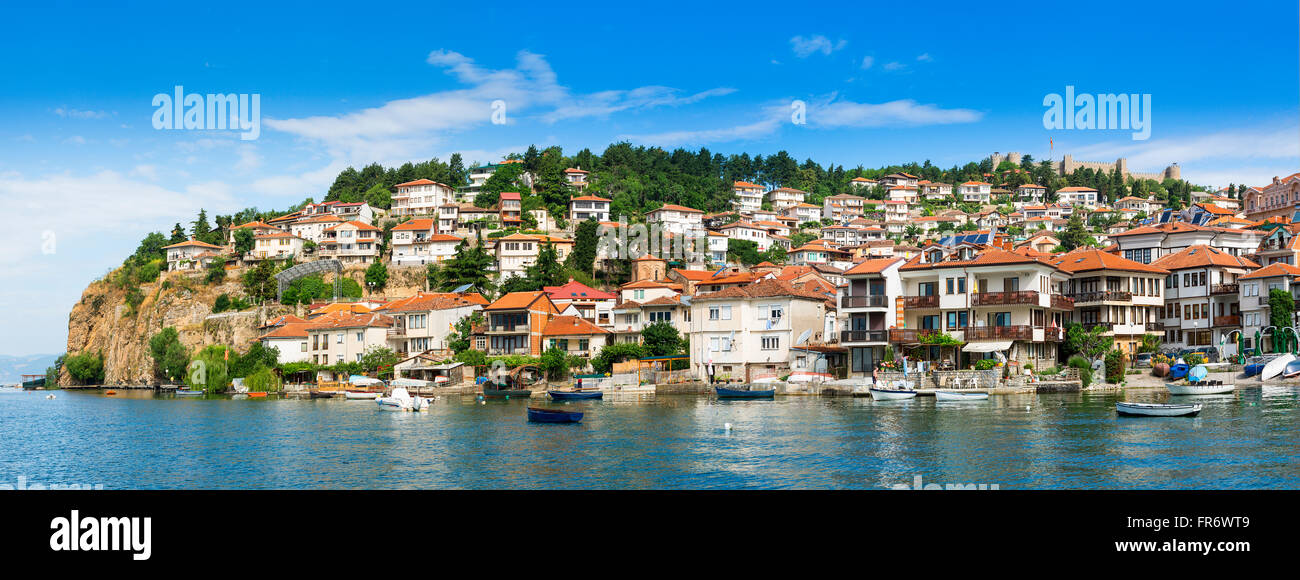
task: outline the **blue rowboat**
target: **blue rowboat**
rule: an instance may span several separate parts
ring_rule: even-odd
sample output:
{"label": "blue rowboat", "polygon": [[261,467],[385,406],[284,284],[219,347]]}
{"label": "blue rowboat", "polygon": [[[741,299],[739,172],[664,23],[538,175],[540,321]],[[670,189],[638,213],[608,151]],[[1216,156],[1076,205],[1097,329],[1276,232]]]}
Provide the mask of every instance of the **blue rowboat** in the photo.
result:
{"label": "blue rowboat", "polygon": [[1173,379],[1180,379],[1186,376],[1189,370],[1189,366],[1185,363],[1180,362],[1171,365],[1169,371],[1168,378]]}
{"label": "blue rowboat", "polygon": [[204,394],[203,391],[198,390],[182,389],[177,389],[174,393],[178,396],[200,396]]}
{"label": "blue rowboat", "polygon": [[578,392],[572,391],[547,391],[547,393],[553,400],[575,400],[598,399],[602,399],[604,394],[600,391],[582,391]]}
{"label": "blue rowboat", "polygon": [[1267,362],[1254,362],[1244,365],[1244,376],[1248,377],[1260,374]]}
{"label": "blue rowboat", "polygon": [[532,407],[528,407],[527,412],[529,421],[533,422],[554,423],[575,423],[580,422],[584,415],[582,412],[578,412]]}
{"label": "blue rowboat", "polygon": [[753,399],[760,398],[773,398],[775,394],[775,389],[761,390],[753,390],[748,388],[742,389],[736,389],[717,386],[715,389],[716,393],[719,398]]}

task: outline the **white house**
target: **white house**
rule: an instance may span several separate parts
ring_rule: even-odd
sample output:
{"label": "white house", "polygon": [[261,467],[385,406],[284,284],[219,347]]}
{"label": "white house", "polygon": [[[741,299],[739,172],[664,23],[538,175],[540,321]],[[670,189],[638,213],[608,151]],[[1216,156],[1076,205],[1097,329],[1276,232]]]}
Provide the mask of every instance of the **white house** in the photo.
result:
{"label": "white house", "polygon": [[699,378],[713,377],[719,380],[750,382],[762,378],[779,377],[790,372],[790,348],[806,333],[808,341],[822,341],[825,330],[826,297],[820,293],[798,289],[787,282],[771,278],[765,278],[753,284],[733,287],[693,297],[689,325],[691,367]]}

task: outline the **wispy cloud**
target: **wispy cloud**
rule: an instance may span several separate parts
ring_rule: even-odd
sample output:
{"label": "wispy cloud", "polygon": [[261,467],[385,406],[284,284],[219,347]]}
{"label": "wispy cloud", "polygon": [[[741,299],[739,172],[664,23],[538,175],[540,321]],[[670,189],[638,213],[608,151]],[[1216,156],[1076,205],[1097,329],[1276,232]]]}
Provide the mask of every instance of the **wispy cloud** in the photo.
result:
{"label": "wispy cloud", "polygon": [[[1183,177],[1196,183],[1224,185],[1229,182],[1259,185],[1269,181],[1273,175],[1288,175],[1300,167],[1300,124],[1292,119],[1279,129],[1275,126],[1215,132],[1201,135],[1161,137],[1153,131],[1153,138],[1147,141],[1133,142],[1125,135],[1122,140],[1100,143],[1074,149],[1070,152],[1076,159],[1091,160],[1111,160],[1124,157],[1132,171],[1153,171],[1178,162],[1183,168]],[[1242,169],[1222,170],[1225,161]]]}
{"label": "wispy cloud", "polygon": [[933,58],[927,53],[924,53],[916,57],[916,60],[922,62],[932,62]]}
{"label": "wispy cloud", "polygon": [[906,69],[906,65],[896,61],[892,61],[883,65],[883,69],[887,71],[898,71]]}
{"label": "wispy cloud", "polygon": [[633,110],[649,109],[659,107],[689,105],[710,97],[727,95],[735,92],[734,88],[715,88],[685,96],[679,96],[681,91],[670,87],[656,86],[649,86],[626,91],[620,90],[604,91],[574,98],[571,103],[561,105],[553,111],[542,116],[543,121],[550,123],[586,117],[604,118],[614,113]]}
{"label": "wispy cloud", "polygon": [[[983,116],[983,112],[961,108],[948,109],[932,104],[924,104],[911,100],[900,100],[882,103],[861,103],[840,99],[833,95],[806,104],[806,123],[808,127],[821,129],[900,127],[968,123],[979,121]],[[665,147],[695,145],[761,139],[774,136],[787,124],[792,125],[790,100],[783,103],[772,103],[762,108],[759,120],[732,126],[699,130],[685,130],[646,134],[624,135],[619,138],[642,144]]]}
{"label": "wispy cloud", "polygon": [[800,35],[796,35],[789,40],[792,49],[795,55],[802,59],[817,53],[828,55],[845,47],[848,41],[842,39],[834,42],[823,35],[816,35],[806,38]]}
{"label": "wispy cloud", "polygon": [[54,108],[52,112],[57,115],[64,118],[79,119],[98,119],[110,117],[112,114],[106,111],[84,110],[66,107]]}
{"label": "wispy cloud", "polygon": [[862,59],[860,67],[863,71],[871,68],[874,63],[875,58],[871,56],[867,56]]}

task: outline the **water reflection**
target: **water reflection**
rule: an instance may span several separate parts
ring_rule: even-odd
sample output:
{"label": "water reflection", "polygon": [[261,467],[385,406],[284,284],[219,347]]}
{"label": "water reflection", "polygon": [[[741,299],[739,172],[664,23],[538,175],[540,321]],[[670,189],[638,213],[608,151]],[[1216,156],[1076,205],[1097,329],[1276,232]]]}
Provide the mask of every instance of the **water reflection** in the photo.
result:
{"label": "water reflection", "polygon": [[[1193,397],[1205,407],[1197,418],[1118,418],[1113,410],[1116,400],[1166,401],[1162,392],[993,396],[988,401],[940,403],[929,397],[879,402],[863,398],[780,397],[774,400],[718,400],[704,397],[670,396],[563,402],[541,400],[479,401],[473,397],[442,397],[425,413],[380,412],[372,401],[204,398],[121,390],[114,394],[66,391],[51,401],[38,392],[0,396],[0,478],[102,484],[107,488],[492,488],[496,489],[855,488],[876,489],[914,482],[997,484],[1002,488],[1299,488],[1296,389],[1246,388],[1224,396]],[[583,410],[587,415],[580,425],[527,423],[525,409],[530,404]]]}

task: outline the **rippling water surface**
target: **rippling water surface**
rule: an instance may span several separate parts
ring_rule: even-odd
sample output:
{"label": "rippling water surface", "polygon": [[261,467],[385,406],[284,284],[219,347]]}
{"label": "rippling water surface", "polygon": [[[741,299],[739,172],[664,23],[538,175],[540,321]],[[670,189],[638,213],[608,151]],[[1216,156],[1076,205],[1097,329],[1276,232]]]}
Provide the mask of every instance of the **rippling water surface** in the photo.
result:
{"label": "rippling water surface", "polygon": [[[107,489],[316,488],[631,489],[847,488],[876,489],[914,482],[996,484],[1002,488],[1300,488],[1300,396],[1295,388],[1255,387],[1224,396],[1195,398],[1206,406],[1198,418],[1116,418],[1113,405],[1121,395],[998,395],[985,402],[938,403],[932,398],[878,402],[869,399],[785,397],[767,401],[722,401],[690,396],[566,403],[530,402],[585,410],[588,416],[578,425],[528,424],[523,400],[478,402],[472,397],[444,397],[427,413],[383,413],[370,401],[181,399],[145,391],[120,391],[116,397],[94,392],[58,391],[52,401],[41,392],[0,394],[0,484],[101,484]],[[1130,400],[1165,401],[1164,393],[1135,391]]]}

